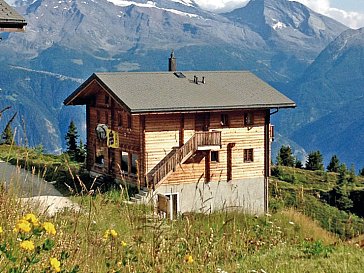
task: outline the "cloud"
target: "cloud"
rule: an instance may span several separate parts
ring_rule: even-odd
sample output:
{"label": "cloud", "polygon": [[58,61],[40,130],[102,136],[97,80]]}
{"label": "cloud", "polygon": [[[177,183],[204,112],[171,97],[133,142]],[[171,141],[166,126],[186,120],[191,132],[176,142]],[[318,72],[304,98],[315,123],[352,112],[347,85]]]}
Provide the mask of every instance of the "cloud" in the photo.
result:
{"label": "cloud", "polygon": [[[301,3],[305,5],[315,11],[322,14],[330,17],[352,28],[357,28],[364,27],[364,14],[353,11],[347,11],[333,7],[330,0],[288,0],[291,1],[296,1]],[[250,0],[194,0],[201,8],[211,11],[218,12],[223,12],[230,11],[236,8],[245,6]]]}
{"label": "cloud", "polygon": [[195,0],[196,3],[202,8],[210,11],[219,12],[224,12],[233,10],[233,9],[245,6],[249,1],[250,0]]}
{"label": "cloud", "polygon": [[355,29],[357,28],[364,27],[364,14],[353,11],[347,11],[340,9],[335,8],[331,6],[330,0],[319,0],[321,1],[313,0],[289,0],[292,1],[297,1],[305,5],[315,11],[322,14],[332,18],[350,27]]}

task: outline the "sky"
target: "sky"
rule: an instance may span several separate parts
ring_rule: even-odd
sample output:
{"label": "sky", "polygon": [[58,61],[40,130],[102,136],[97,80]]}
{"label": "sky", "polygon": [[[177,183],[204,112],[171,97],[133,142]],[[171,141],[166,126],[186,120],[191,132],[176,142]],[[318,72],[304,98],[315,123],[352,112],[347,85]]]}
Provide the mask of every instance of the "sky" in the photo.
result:
{"label": "sky", "polygon": [[[355,29],[359,28],[364,27],[364,0],[294,0],[300,2],[315,11],[327,16],[331,17],[340,22],[350,27]],[[195,2],[205,9],[217,12],[231,10],[238,7],[244,6],[250,0],[195,0]]]}

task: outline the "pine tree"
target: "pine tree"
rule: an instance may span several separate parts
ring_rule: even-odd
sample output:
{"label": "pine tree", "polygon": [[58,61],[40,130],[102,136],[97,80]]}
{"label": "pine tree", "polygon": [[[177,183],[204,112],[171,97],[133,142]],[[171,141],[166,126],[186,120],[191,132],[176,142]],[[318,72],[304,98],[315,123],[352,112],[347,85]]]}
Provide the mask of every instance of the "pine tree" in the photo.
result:
{"label": "pine tree", "polygon": [[301,161],[297,159],[296,158],[295,164],[295,168],[302,169],[303,167],[303,165]]}
{"label": "pine tree", "polygon": [[86,158],[86,152],[87,154],[86,145],[84,145],[82,139],[80,139],[78,148],[76,154],[76,161],[80,162],[84,162]]}
{"label": "pine tree", "polygon": [[65,137],[67,148],[66,152],[67,152],[72,160],[76,160],[77,152],[78,149],[77,142],[79,136],[77,130],[76,126],[72,120],[69,125],[67,133]]}
{"label": "pine tree", "polygon": [[11,127],[11,124],[15,118],[17,114],[16,112],[8,122],[6,126],[5,127],[4,132],[3,130],[1,137],[3,145],[4,144],[9,144],[9,145],[13,143],[14,137],[13,131]]}
{"label": "pine tree", "polygon": [[352,163],[350,170],[348,172],[349,177],[348,178],[348,182],[352,184],[355,184],[357,182],[357,178],[355,172],[355,167]]}
{"label": "pine tree", "polygon": [[10,144],[8,145],[12,144],[13,138],[13,133],[12,129],[10,125],[7,125],[4,130],[2,134],[2,143],[5,144]]}
{"label": "pine tree", "polygon": [[339,171],[340,163],[340,162],[337,156],[335,155],[333,155],[328,166],[327,167],[327,171],[332,172],[338,173],[337,172]]}
{"label": "pine tree", "polygon": [[306,169],[309,170],[315,171],[318,170],[324,170],[323,159],[323,157],[320,151],[316,151],[309,153],[308,158],[306,164]]}
{"label": "pine tree", "polygon": [[347,190],[348,180],[348,176],[347,169],[345,164],[343,164],[339,167],[338,174],[339,172],[338,177],[337,184],[332,191],[332,193],[335,199],[335,206],[341,210],[349,211],[353,206],[353,201],[349,198],[349,194]]}
{"label": "pine tree", "polygon": [[293,157],[291,148],[288,146],[282,145],[282,146],[279,151],[277,158],[277,164],[280,165],[284,166],[293,167],[295,163],[295,158]]}

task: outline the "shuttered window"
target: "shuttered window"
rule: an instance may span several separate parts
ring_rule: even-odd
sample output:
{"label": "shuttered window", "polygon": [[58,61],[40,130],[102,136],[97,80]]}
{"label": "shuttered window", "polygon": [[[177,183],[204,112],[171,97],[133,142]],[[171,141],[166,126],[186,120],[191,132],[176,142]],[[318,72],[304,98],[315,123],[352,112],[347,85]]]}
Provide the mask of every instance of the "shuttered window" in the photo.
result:
{"label": "shuttered window", "polygon": [[247,162],[251,162],[255,161],[253,159],[253,149],[244,149],[244,162],[249,163]]}

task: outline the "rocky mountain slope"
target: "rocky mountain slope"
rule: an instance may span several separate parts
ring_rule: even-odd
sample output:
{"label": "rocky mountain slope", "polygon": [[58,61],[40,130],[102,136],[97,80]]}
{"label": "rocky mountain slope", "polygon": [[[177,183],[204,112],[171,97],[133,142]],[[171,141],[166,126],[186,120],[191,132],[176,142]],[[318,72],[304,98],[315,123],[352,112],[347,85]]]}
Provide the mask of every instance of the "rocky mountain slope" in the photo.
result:
{"label": "rocky mountain slope", "polygon": [[270,65],[273,70],[287,76],[291,79],[296,78],[298,74],[302,73],[307,66],[312,63],[322,49],[347,28],[343,25],[332,19],[317,13],[311,10],[302,4],[285,0],[251,0],[245,7],[237,9],[229,13],[223,14],[228,18],[240,26],[248,26],[263,38],[270,50],[274,52],[274,56],[270,61]]}
{"label": "rocky mountain slope", "polygon": [[364,28],[357,30],[347,30],[328,46],[308,69],[301,79],[297,81],[294,88],[298,92],[292,97],[301,102],[301,106],[295,110],[289,118],[281,122],[287,125],[294,124],[290,135],[292,139],[299,143],[309,150],[321,149],[327,155],[337,154],[343,160],[350,163],[356,162],[358,168],[364,166],[364,113],[363,109],[364,101]]}
{"label": "rocky mountain slope", "polygon": [[[70,120],[75,119],[82,137],[84,133],[84,116],[82,108],[72,107],[63,107],[62,102],[82,81],[95,71],[158,71],[167,69],[167,59],[171,49],[175,49],[179,70],[250,70],[288,95],[301,100],[294,89],[286,88],[288,84],[300,78],[308,67],[324,48],[347,28],[338,22],[318,14],[299,3],[286,0],[252,0],[247,6],[228,13],[218,15],[201,9],[191,0],[158,0],[154,1],[136,0],[132,1],[108,0],[17,0],[12,2],[18,11],[26,18],[28,25],[25,33],[1,34],[0,50],[1,72],[5,76],[0,78],[0,107],[4,105],[13,105],[13,110],[20,113],[16,122],[19,140],[26,138],[20,117],[24,117],[27,139],[31,145],[43,144],[47,151],[61,151],[64,142],[63,138]],[[296,110],[285,112],[286,120],[293,120],[290,116]],[[287,128],[297,128],[289,123]]]}

